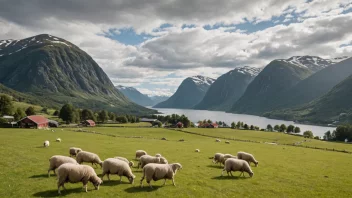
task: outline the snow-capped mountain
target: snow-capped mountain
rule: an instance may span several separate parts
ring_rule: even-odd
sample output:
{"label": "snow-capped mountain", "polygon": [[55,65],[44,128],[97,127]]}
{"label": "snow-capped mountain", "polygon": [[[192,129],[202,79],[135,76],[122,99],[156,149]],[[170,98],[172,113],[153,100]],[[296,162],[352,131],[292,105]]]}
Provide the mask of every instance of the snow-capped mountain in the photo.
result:
{"label": "snow-capped mountain", "polygon": [[335,63],[333,60],[328,59],[324,59],[317,56],[294,56],[288,59],[279,59],[279,61],[281,61],[295,65],[299,67],[307,68],[308,69],[315,73],[316,72],[329,66]]}
{"label": "snow-capped mountain", "polygon": [[194,107],[195,109],[214,110],[218,110],[225,111],[229,110],[232,106],[243,94],[250,83],[260,72],[264,68],[258,68],[246,66],[241,67],[237,67],[234,69],[221,76],[212,84],[201,102]]}
{"label": "snow-capped mountain", "polygon": [[198,75],[196,76],[190,77],[185,79],[178,88],[176,92],[167,100],[156,105],[154,106],[157,108],[181,108],[185,109],[192,108],[201,101],[211,85],[215,80],[211,78],[203,76]]}
{"label": "snow-capped mountain", "polygon": [[120,85],[119,85],[115,87],[127,97],[127,98],[136,103],[143,106],[152,106],[154,103],[148,96],[143,94],[136,89],[137,88],[131,87],[127,87]]}

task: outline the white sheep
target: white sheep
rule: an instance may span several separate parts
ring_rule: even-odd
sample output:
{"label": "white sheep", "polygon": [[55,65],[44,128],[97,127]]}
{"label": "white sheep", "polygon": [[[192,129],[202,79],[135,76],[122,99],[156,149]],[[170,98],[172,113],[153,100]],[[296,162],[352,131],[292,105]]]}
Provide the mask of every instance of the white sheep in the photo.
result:
{"label": "white sheep", "polygon": [[175,185],[174,176],[176,175],[177,171],[178,170],[182,169],[182,165],[179,163],[175,163],[171,164],[149,164],[143,167],[143,175],[140,182],[141,187],[143,187],[143,181],[146,177],[146,181],[152,189],[151,183],[150,185],[151,180],[158,181],[156,180],[164,179],[164,186],[166,183],[166,179],[172,180],[174,186],[177,186]]}
{"label": "white sheep", "polygon": [[221,140],[220,139],[216,139],[216,142],[221,142]]}
{"label": "white sheep", "polygon": [[141,167],[142,168],[146,165],[150,163],[163,164],[168,164],[168,160],[167,162],[166,158],[162,157],[156,157],[148,155],[143,155],[145,156],[140,157],[139,161],[138,166],[137,168]]}
{"label": "white sheep", "polygon": [[235,156],[231,154],[224,154],[224,158],[225,162],[228,158],[232,158],[237,159],[237,156]]}
{"label": "white sheep", "polygon": [[126,158],[117,156],[113,158],[126,162],[131,168],[132,166],[133,168],[134,164],[132,161],[128,161]]}
{"label": "white sheep", "polygon": [[61,138],[57,138],[56,141],[57,142],[61,142]]}
{"label": "white sheep", "polygon": [[195,152],[200,152],[200,150],[198,149],[196,149]]}
{"label": "white sheep", "polygon": [[58,180],[57,184],[58,188],[58,193],[61,194],[60,187],[62,186],[65,191],[66,189],[63,185],[68,182],[73,183],[75,183],[82,182],[86,192],[87,192],[87,185],[89,181],[94,185],[96,190],[99,190],[100,183],[104,183],[102,181],[97,175],[92,167],[85,165],[78,165],[67,163],[60,166],[57,171],[58,175]]}
{"label": "white sheep", "polygon": [[65,156],[57,155],[52,156],[49,160],[50,165],[49,166],[48,173],[48,177],[50,177],[50,171],[52,170],[54,173],[55,175],[55,169],[62,165],[63,164],[67,163],[78,164],[76,160],[72,158]]}
{"label": "white sheep", "polygon": [[229,141],[225,141],[226,144],[230,144],[230,142]]}
{"label": "white sheep", "polygon": [[79,164],[82,164],[84,162],[92,163],[92,167],[94,163],[97,166],[98,163],[102,168],[102,162],[97,154],[85,151],[82,151],[77,154],[76,159]]}
{"label": "white sheep", "polygon": [[157,157],[162,157],[162,155],[158,153],[154,156]]}
{"label": "white sheep", "polygon": [[233,176],[231,172],[232,171],[239,171],[241,172],[240,177],[243,174],[244,177],[244,172],[247,172],[251,178],[254,174],[251,169],[248,163],[244,160],[238,159],[234,159],[230,158],[225,161],[225,163],[224,168],[221,174],[221,176],[223,176],[224,171],[227,171],[228,176],[230,172],[231,176]]}
{"label": "white sheep", "polygon": [[136,153],[135,159],[137,159],[144,155],[147,155],[147,152],[143,150],[137,150]]}
{"label": "white sheep", "polygon": [[80,148],[74,147],[70,147],[69,152],[70,156],[73,157],[71,156],[76,156],[78,153],[82,151],[82,149]]}
{"label": "white sheep", "polygon": [[44,147],[49,147],[50,143],[48,140],[45,140],[43,144]]}
{"label": "white sheep", "polygon": [[252,154],[244,152],[240,151],[242,152],[238,152],[237,154],[237,158],[239,159],[242,159],[248,162],[249,166],[251,162],[255,164],[256,168],[258,166],[259,162],[255,160],[254,156]]}
{"label": "white sheep", "polygon": [[224,154],[220,153],[216,153],[214,156],[213,160],[213,164],[214,162],[215,164],[220,163],[220,167],[221,165],[222,164],[223,164],[225,160],[224,158]]}
{"label": "white sheep", "polygon": [[109,158],[105,160],[104,160],[102,168],[103,168],[103,171],[101,179],[107,174],[108,180],[110,180],[109,174],[116,174],[120,176],[120,184],[122,180],[122,176],[123,176],[127,177],[130,183],[133,184],[135,176],[132,174],[132,170],[131,169],[127,163],[121,160],[114,158]]}

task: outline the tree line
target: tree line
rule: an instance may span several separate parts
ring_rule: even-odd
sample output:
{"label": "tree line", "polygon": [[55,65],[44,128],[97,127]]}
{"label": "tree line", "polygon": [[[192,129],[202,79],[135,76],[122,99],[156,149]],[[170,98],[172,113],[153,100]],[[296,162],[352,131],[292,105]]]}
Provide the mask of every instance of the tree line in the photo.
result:
{"label": "tree line", "polygon": [[323,140],[334,141],[343,141],[347,140],[347,142],[351,142],[352,140],[352,125],[339,125],[333,132],[329,131],[326,132],[323,137],[325,139]]}
{"label": "tree line", "polygon": [[146,118],[156,119],[160,122],[154,123],[153,124],[153,125],[157,125],[160,127],[163,122],[165,126],[174,125],[175,125],[179,122],[181,122],[185,128],[192,127],[194,127],[193,123],[188,119],[188,117],[182,114],[182,115],[175,114],[169,115],[154,115],[156,114],[152,115],[146,116]]}

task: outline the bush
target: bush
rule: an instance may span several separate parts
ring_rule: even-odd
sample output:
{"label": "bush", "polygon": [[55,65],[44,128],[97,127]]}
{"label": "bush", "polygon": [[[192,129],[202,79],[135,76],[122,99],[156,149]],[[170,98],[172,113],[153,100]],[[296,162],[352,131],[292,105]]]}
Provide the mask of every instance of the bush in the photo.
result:
{"label": "bush", "polygon": [[313,131],[305,131],[303,134],[304,137],[307,138],[314,138],[314,136],[312,132]]}
{"label": "bush", "polygon": [[33,107],[31,106],[27,108],[25,112],[27,116],[35,115],[36,113]]}
{"label": "bush", "polygon": [[320,137],[319,136],[315,136],[314,139],[320,140]]}

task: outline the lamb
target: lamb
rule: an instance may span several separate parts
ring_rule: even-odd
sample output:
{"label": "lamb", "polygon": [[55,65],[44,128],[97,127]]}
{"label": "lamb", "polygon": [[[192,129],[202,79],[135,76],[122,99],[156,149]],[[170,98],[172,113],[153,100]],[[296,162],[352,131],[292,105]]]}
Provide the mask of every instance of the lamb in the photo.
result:
{"label": "lamb", "polygon": [[248,162],[249,166],[251,162],[255,164],[256,168],[258,166],[259,162],[255,160],[254,156],[252,154],[244,152],[240,151],[242,152],[238,152],[237,154],[237,158],[239,159],[242,159]]}
{"label": "lamb", "polygon": [[57,142],[61,142],[61,138],[57,138],[56,141]]}
{"label": "lamb", "polygon": [[154,156],[157,157],[162,157],[161,154],[158,153]]}
{"label": "lamb", "polygon": [[137,150],[136,153],[135,159],[139,158],[144,155],[147,155],[147,152],[143,150]]}
{"label": "lamb", "polygon": [[195,152],[200,152],[200,150],[198,149],[196,149]]}
{"label": "lamb", "polygon": [[71,156],[76,156],[78,153],[82,151],[82,149],[80,148],[74,147],[70,147],[69,152],[70,156],[73,157]]}
{"label": "lamb", "polygon": [[221,165],[222,164],[223,164],[225,160],[224,158],[224,154],[220,153],[216,153],[214,156],[214,158],[213,163],[218,164],[216,163],[220,163],[220,167]]}
{"label": "lamb", "polygon": [[225,165],[223,170],[221,176],[223,176],[224,171],[227,171],[228,176],[230,172],[231,176],[233,176],[231,172],[232,171],[239,171],[241,172],[240,177],[243,174],[244,177],[244,172],[247,172],[251,178],[254,174],[251,169],[248,163],[244,160],[238,159],[234,159],[230,158],[225,161]]}
{"label": "lamb", "polygon": [[163,157],[156,157],[148,155],[145,155],[143,156],[139,159],[138,168],[140,167],[142,168],[146,165],[150,163],[163,164],[168,164],[168,161]]}
{"label": "lamb", "polygon": [[98,163],[102,168],[102,162],[97,154],[85,151],[82,151],[77,154],[76,159],[79,164],[83,164],[81,163],[86,162],[92,163],[92,167],[94,163],[97,166]]}
{"label": "lamb", "polygon": [[146,177],[147,184],[148,183],[151,189],[152,187],[150,183],[151,180],[158,181],[156,180],[164,179],[164,186],[166,183],[166,179],[172,180],[174,186],[176,186],[175,183],[174,178],[178,170],[182,169],[182,165],[179,163],[174,163],[172,164],[147,164],[143,169],[143,175],[140,182],[141,187],[143,187],[143,181]]}
{"label": "lamb", "polygon": [[131,167],[135,166],[133,165],[135,164],[131,161],[128,161],[126,158],[117,156],[118,157],[114,157],[114,158],[125,162]]}
{"label": "lamb", "polygon": [[65,191],[66,189],[63,185],[68,182],[73,183],[75,183],[82,182],[86,192],[87,192],[87,185],[89,181],[94,185],[96,190],[99,190],[99,187],[103,182],[97,175],[92,167],[85,165],[79,165],[67,163],[60,166],[57,171],[58,173],[58,180],[57,184],[58,188],[58,194],[61,194],[60,187],[62,186]]}
{"label": "lamb", "polygon": [[48,147],[50,144],[51,143],[47,140],[45,140],[43,144],[44,147]]}
{"label": "lamb", "polygon": [[109,158],[103,161],[103,171],[101,180],[107,173],[108,180],[110,180],[109,174],[116,174],[120,176],[120,184],[122,180],[122,176],[123,176],[127,177],[130,183],[133,184],[135,176],[135,175],[132,174],[132,171],[128,164],[121,160],[114,158]]}
{"label": "lamb", "polygon": [[48,177],[50,177],[50,171],[52,170],[54,173],[55,175],[55,169],[62,165],[62,164],[69,163],[74,164],[78,164],[76,160],[72,158],[65,156],[57,155],[53,155],[55,156],[52,156],[49,160],[50,163],[48,171]]}
{"label": "lamb", "polygon": [[216,139],[216,142],[221,142],[221,140],[220,139]]}

